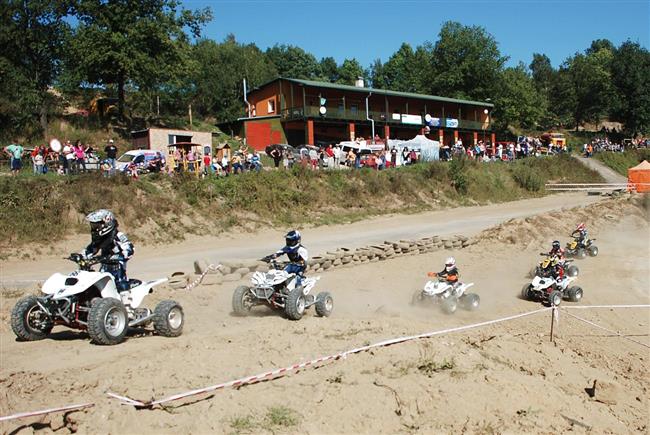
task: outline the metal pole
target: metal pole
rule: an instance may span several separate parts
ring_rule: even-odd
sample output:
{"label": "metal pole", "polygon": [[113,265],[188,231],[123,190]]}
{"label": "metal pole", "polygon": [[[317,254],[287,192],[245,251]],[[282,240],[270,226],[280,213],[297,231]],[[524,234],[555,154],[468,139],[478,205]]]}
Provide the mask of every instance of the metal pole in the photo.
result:
{"label": "metal pole", "polygon": [[372,139],[371,138],[373,144],[374,144],[375,130],[374,121],[369,115],[369,104],[368,102],[369,98],[372,94],[372,92],[370,92],[366,98],[366,116],[367,120],[371,121],[371,131],[372,131],[371,135]]}
{"label": "metal pole", "polygon": [[557,308],[554,306],[553,305],[551,312],[551,322],[550,337],[550,341],[553,342],[554,329],[555,317],[555,313]]}

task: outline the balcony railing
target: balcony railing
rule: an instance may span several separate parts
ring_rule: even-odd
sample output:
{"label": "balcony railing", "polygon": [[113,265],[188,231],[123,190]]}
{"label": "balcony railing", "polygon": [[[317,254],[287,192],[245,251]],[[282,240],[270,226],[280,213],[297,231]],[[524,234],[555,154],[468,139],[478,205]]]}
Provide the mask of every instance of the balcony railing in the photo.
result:
{"label": "balcony railing", "polygon": [[[283,109],[280,114],[283,121],[295,120],[301,120],[307,118],[316,118],[351,121],[366,121],[366,110],[348,108],[344,109],[340,108],[327,108],[326,115],[321,115],[319,111],[320,107],[316,106],[307,106],[306,108],[298,107]],[[480,130],[490,130],[490,125],[484,122],[459,119],[457,128],[461,129]],[[400,125],[402,124],[401,120],[392,119],[392,114],[387,115],[382,111],[369,111],[369,115],[375,122],[379,122]],[[443,128],[446,124],[445,119],[441,117],[440,121]],[[412,126],[414,124],[403,124]]]}

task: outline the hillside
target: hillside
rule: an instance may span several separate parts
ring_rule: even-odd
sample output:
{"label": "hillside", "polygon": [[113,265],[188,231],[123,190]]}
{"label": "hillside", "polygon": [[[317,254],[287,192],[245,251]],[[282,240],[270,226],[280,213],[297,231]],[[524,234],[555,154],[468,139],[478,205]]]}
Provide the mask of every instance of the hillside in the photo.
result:
{"label": "hillside", "polygon": [[260,226],[285,226],[320,225],[355,221],[368,216],[390,213],[406,213],[447,208],[452,206],[496,203],[544,195],[543,185],[547,180],[573,182],[600,181],[599,175],[566,156],[522,160],[513,164],[482,164],[466,160],[423,164],[384,171],[311,171],[298,167],[288,171],[265,171],[221,178],[200,179],[151,175],[136,181],[125,177],[99,178],[94,174],[62,178],[54,176],[38,177],[0,177],[0,201],[6,218],[0,221],[0,231],[8,235],[0,243],[3,248],[17,248],[28,243],[39,242],[38,249],[54,243],[63,238],[88,231],[82,217],[96,208],[109,208],[115,212],[122,226],[138,241],[151,244],[183,239],[187,234],[218,233],[234,227],[251,229]]}

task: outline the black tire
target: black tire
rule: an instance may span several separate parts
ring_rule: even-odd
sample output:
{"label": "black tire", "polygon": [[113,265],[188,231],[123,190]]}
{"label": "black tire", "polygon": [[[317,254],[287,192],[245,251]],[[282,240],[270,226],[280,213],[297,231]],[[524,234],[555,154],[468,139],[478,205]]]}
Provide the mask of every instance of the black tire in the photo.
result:
{"label": "black tire", "polygon": [[578,249],[576,253],[576,257],[579,259],[583,259],[587,257],[587,254],[585,250],[581,248],[582,249]]}
{"label": "black tire", "polygon": [[329,317],[333,309],[333,298],[329,292],[322,292],[317,295],[315,305],[315,310],[317,315],[321,317]]}
{"label": "black tire", "polygon": [[589,256],[594,257],[598,255],[598,248],[599,247],[591,245],[587,250]]}
{"label": "black tire", "polygon": [[128,315],[126,309],[120,300],[109,298],[104,298],[95,302],[91,307],[88,316],[88,333],[91,339],[95,344],[102,345],[114,345],[123,342],[126,336],[128,329]]}
{"label": "black tire", "polygon": [[582,299],[583,295],[583,290],[580,288],[582,287],[574,286],[568,289],[568,300],[572,302],[578,302]]}
{"label": "black tire", "polygon": [[253,305],[253,299],[252,294],[249,287],[245,286],[238,286],[235,290],[233,294],[232,302],[232,306],[234,314],[238,316],[246,316],[250,311]]}
{"label": "black tire", "polygon": [[548,303],[552,306],[559,306],[562,300],[562,294],[560,291],[554,290],[549,294],[548,299]]}
{"label": "black tire", "polygon": [[579,269],[577,266],[573,265],[572,265],[567,268],[567,276],[571,277],[575,277],[579,275]]}
{"label": "black tire", "polygon": [[538,275],[539,267],[537,266],[533,268],[529,271],[528,277],[532,279],[533,278]]}
{"label": "black tire", "polygon": [[480,304],[480,299],[479,295],[473,293],[469,293],[462,296],[459,301],[464,309],[471,311],[477,310]]}
{"label": "black tire", "polygon": [[525,300],[531,300],[531,291],[532,284],[526,284],[522,289],[521,294],[521,298]]}
{"label": "black tire", "polygon": [[457,310],[458,304],[458,300],[454,297],[448,297],[442,301],[441,306],[442,311],[446,314],[452,314]]}
{"label": "black tire", "polygon": [[173,300],[163,300],[155,307],[153,321],[155,331],[160,335],[166,337],[177,337],[182,334],[184,323],[184,314],[182,306]]}
{"label": "black tire", "polygon": [[286,299],[285,304],[285,313],[287,317],[291,320],[300,320],[304,314],[305,308],[305,299],[302,287],[297,287],[290,292]]}
{"label": "black tire", "polygon": [[[18,301],[12,310],[11,317],[11,326],[14,333],[20,341],[35,341],[43,339],[51,332],[53,325],[51,320],[43,310],[39,307],[35,296],[27,296]],[[43,317],[43,319],[33,319],[32,316]]]}
{"label": "black tire", "polygon": [[420,305],[424,302],[424,298],[423,291],[421,290],[417,290],[413,293],[411,301],[411,305]]}

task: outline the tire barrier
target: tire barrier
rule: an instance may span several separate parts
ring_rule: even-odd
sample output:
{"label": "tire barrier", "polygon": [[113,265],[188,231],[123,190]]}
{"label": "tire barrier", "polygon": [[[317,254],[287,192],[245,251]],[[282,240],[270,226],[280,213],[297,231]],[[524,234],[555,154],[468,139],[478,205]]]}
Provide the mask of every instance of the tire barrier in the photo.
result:
{"label": "tire barrier", "polygon": [[[417,255],[445,249],[462,249],[471,245],[475,242],[462,235],[453,235],[449,236],[435,236],[412,240],[386,241],[380,244],[375,244],[354,249],[343,247],[314,256],[308,260],[307,273],[320,273],[327,270],[380,261],[407,255]],[[256,260],[242,260],[220,261],[219,269],[209,268],[215,263],[207,259],[194,260],[194,274],[199,277],[203,277],[201,281],[208,285],[239,281],[250,278],[251,274],[257,271],[267,272],[270,266],[266,263]]]}

